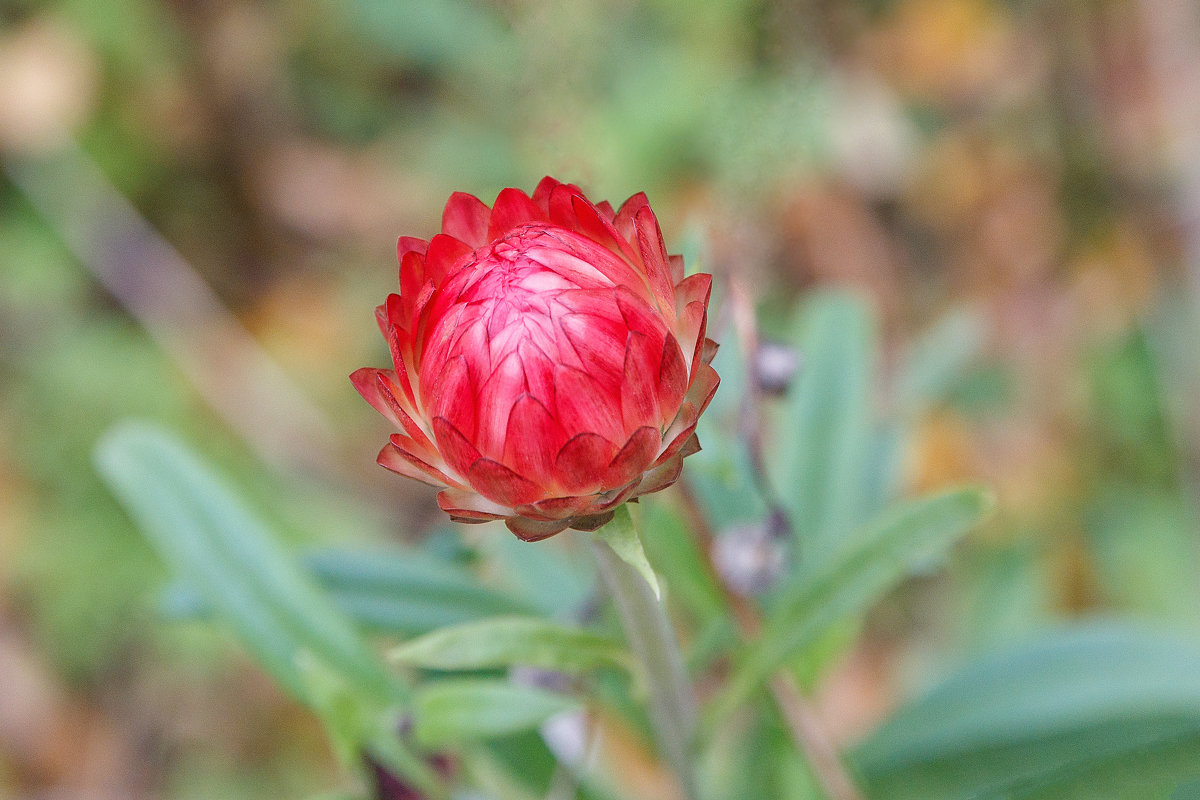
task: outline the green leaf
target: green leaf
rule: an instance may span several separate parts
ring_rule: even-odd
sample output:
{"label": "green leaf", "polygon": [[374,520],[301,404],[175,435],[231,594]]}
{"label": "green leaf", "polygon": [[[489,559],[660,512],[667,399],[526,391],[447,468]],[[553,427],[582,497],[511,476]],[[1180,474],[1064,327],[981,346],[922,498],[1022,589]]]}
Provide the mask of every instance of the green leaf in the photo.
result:
{"label": "green leaf", "polygon": [[391,650],[388,656],[392,661],[417,667],[445,670],[471,670],[523,665],[572,673],[577,673],[604,666],[631,667],[630,658],[620,644],[610,638],[590,631],[572,628],[544,619],[524,617],[501,617],[442,629],[405,643]]}
{"label": "green leaf", "polygon": [[96,449],[96,466],[164,560],[229,623],[245,647],[297,698],[306,702],[306,685],[297,660],[305,652],[352,679],[356,685],[382,697],[403,699],[404,686],[392,679],[360,636],[278,544],[276,538],[230,489],[175,438],[151,424],[124,423],[105,436]]}
{"label": "green leaf", "polygon": [[876,334],[872,315],[864,302],[848,294],[831,292],[812,296],[801,315],[791,341],[801,356],[801,368],[785,400],[783,416],[776,421],[769,464],[772,480],[779,492],[800,543],[801,558],[814,568],[836,547],[841,538],[863,522],[872,445],[873,423],[872,398],[876,352]]}
{"label": "green leaf", "polygon": [[[1146,798],[1164,798],[1183,781],[1200,775],[1200,726],[1193,726],[1188,730],[1162,737],[1136,746],[1084,759],[1036,778],[1023,780],[1012,786],[984,796],[989,800],[1091,800],[1100,796],[1108,800],[1142,800]],[[1197,795],[1170,794],[1173,800]]]}
{"label": "green leaf", "polygon": [[965,668],[895,715],[858,750],[855,758],[873,796],[893,800],[954,800],[958,798],[1103,798],[1116,800],[1164,797],[1182,780],[1200,775],[1200,646],[1196,642],[1136,627],[1109,623],[1086,626],[1049,635],[986,658]]}
{"label": "green leaf", "polygon": [[1169,800],[1200,800],[1200,778],[1192,780],[1188,780],[1177,786],[1171,795]]}
{"label": "green leaf", "polygon": [[[95,457],[98,470],[164,560],[186,584],[200,593],[204,604],[218,612],[252,656],[295,697],[331,723],[335,745],[344,753],[353,748],[354,730],[363,731],[360,744],[403,773],[432,797],[445,797],[433,772],[389,731],[382,729],[389,707],[409,703],[409,689],[387,671],[347,619],[337,611],[306,574],[279,545],[275,536],[241,501],[233,491],[177,439],[151,423],[123,423],[108,433],[97,446]],[[379,727],[363,722],[369,709]]]}
{"label": "green leaf", "polygon": [[[330,596],[336,606],[359,624],[372,631],[414,636],[444,627],[487,618],[499,614],[536,613],[532,605],[505,596],[484,586],[468,572],[431,555],[413,549],[389,548],[375,551],[321,550],[302,558],[302,562]],[[164,612],[174,617],[187,618],[203,616],[211,611],[197,591],[182,582],[169,586],[161,602]]]}
{"label": "green leaf", "polygon": [[909,502],[888,512],[853,537],[829,559],[821,572],[794,586],[777,604],[760,640],[752,645],[723,692],[712,701],[706,720],[706,730],[710,730],[761,687],[768,677],[786,662],[842,622],[862,613],[914,570],[942,556],[955,541],[977,523],[993,504],[989,494],[975,489],[961,489]]}
{"label": "green leaf", "polygon": [[415,733],[419,742],[432,747],[467,740],[493,738],[535,729],[552,716],[579,706],[580,702],[575,698],[534,688],[517,685],[504,680],[463,680],[438,681],[418,688],[415,697]]}
{"label": "green leaf", "polygon": [[605,543],[621,559],[638,572],[651,588],[657,600],[661,601],[661,588],[656,574],[647,559],[637,527],[633,518],[634,511],[627,502],[620,507],[612,520],[592,534],[599,540]]}

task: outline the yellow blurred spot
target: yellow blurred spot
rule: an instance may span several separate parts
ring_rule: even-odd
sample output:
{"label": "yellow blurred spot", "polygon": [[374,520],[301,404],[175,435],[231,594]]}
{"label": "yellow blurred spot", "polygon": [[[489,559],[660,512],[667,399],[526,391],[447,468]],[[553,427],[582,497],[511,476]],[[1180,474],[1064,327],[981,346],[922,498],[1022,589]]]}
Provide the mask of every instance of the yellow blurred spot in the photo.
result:
{"label": "yellow blurred spot", "polygon": [[96,91],[97,67],[94,55],[83,41],[71,30],[55,20],[40,17],[0,39],[0,150],[18,154],[33,154],[53,149],[62,144],[90,115]]}
{"label": "yellow blurred spot", "polygon": [[899,85],[913,93],[953,99],[984,89],[1002,77],[1013,60],[1012,26],[1007,14],[1001,7],[987,0],[911,0],[899,6],[883,39],[884,51],[891,55],[885,68],[894,73]]}

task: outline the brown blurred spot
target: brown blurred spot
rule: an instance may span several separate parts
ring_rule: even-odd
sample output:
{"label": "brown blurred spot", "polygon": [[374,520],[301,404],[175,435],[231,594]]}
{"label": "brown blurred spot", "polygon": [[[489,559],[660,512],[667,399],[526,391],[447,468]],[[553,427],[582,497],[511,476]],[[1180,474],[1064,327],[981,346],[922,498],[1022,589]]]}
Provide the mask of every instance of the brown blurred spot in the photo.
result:
{"label": "brown blurred spot", "polygon": [[861,739],[880,723],[894,704],[895,682],[893,673],[895,668],[895,653],[883,642],[861,641],[847,656],[818,686],[814,699],[819,714],[832,739],[841,747]]}
{"label": "brown blurred spot", "polygon": [[681,790],[671,772],[653,756],[647,743],[619,719],[599,710],[591,714],[600,774],[611,776],[620,789],[619,794],[632,797],[651,798],[658,800],[682,800]]}
{"label": "brown blurred spot", "polygon": [[799,187],[783,211],[780,259],[783,266],[813,283],[829,283],[860,288],[880,302],[889,317],[895,310],[895,303],[900,297],[898,277],[901,255],[894,246],[887,229],[858,192],[838,183],[815,183]]}

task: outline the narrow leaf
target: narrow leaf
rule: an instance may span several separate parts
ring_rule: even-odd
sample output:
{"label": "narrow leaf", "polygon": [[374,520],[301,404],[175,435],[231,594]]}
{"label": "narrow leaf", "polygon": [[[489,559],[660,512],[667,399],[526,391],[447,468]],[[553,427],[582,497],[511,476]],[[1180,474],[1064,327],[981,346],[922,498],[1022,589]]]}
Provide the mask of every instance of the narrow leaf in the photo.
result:
{"label": "narrow leaf", "polygon": [[876,336],[872,316],[866,304],[852,295],[831,292],[812,296],[801,314],[792,341],[801,358],[801,368],[787,395],[782,417],[775,426],[769,469],[800,542],[802,558],[816,568],[843,536],[867,520],[862,517],[865,505],[873,419],[872,397],[876,351]]}
{"label": "narrow leaf", "polygon": [[1125,798],[1160,797],[1185,778],[1200,775],[1200,645],[1190,640],[1122,624],[1106,623],[1053,633],[989,656],[965,668],[896,714],[858,750],[855,757],[874,797],[896,800],[991,798]]}
{"label": "narrow leaf", "polygon": [[[370,739],[359,744],[401,771],[432,798],[446,796],[432,770],[391,732],[377,733],[361,720],[370,712],[381,718],[386,708],[409,703],[408,687],[388,673],[367,644],[278,543],[271,531],[244,505],[232,489],[173,436],[149,423],[124,423],[107,434],[95,450],[96,467],[155,548],[186,585],[200,593],[202,604],[217,611],[252,656],[300,701],[331,722],[341,750],[352,748],[345,737],[357,729]],[[350,687],[351,698],[329,688],[338,684]],[[313,681],[316,674],[336,679]]]}
{"label": "narrow leaf", "polygon": [[[412,549],[391,548],[377,551],[359,551],[324,549],[305,556],[301,561],[340,610],[364,628],[379,632],[415,636],[444,627],[487,618],[498,614],[534,613],[532,606],[487,588],[468,572],[427,554]],[[181,582],[169,586],[160,602],[164,613],[177,618],[202,617],[212,612],[196,589]]]}
{"label": "narrow leaf", "polygon": [[1070,764],[1031,778],[1026,778],[983,796],[988,800],[1091,800],[1102,797],[1106,800],[1139,800],[1169,797],[1173,800],[1196,800],[1197,791],[1170,793],[1182,783],[1200,776],[1200,721],[1186,729],[1129,747],[1081,758]]}
{"label": "narrow leaf", "polygon": [[382,696],[402,696],[402,686],[390,677],[348,621],[329,602],[283,550],[267,527],[243,505],[234,493],[174,437],[149,424],[126,423],[108,434],[95,451],[98,469],[166,562],[231,625],[246,648],[300,700],[305,701],[306,683],[296,662],[304,651],[351,678],[357,685]]}
{"label": "narrow leaf", "polygon": [[503,680],[463,680],[438,681],[419,688],[415,696],[415,734],[419,742],[432,747],[468,740],[499,737],[535,729],[552,716],[579,706],[579,701],[569,696],[517,685]]}
{"label": "narrow leaf", "polygon": [[442,629],[403,644],[390,651],[389,658],[395,662],[424,668],[446,670],[470,670],[522,665],[573,673],[577,673],[603,666],[630,667],[630,658],[618,642],[594,632],[567,627],[548,620],[525,617],[501,617]]}

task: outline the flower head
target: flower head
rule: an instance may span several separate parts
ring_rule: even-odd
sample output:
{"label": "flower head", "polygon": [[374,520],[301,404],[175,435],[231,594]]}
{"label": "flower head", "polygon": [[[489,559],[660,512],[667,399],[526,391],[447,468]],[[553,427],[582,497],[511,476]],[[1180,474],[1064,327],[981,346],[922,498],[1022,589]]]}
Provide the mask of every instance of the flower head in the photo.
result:
{"label": "flower head", "polygon": [[616,211],[606,202],[592,204],[577,187],[546,177],[530,197],[516,188],[502,190],[491,209],[472,195],[453,193],[445,207],[441,232],[428,241],[406,237],[399,239],[400,290],[376,310],[379,325],[391,348],[394,370],[363,368],[350,376],[359,393],[399,429],[379,454],[378,463],[393,471],[439,487],[438,504],[459,522],[502,520],[520,539],[540,540],[570,527],[590,531],[607,522],[621,502],[668,487],[680,474],[683,457],[700,449],[693,430],[720,382],[710,363],[717,346],[705,336],[711,275],[683,276],[683,257],[667,254],[659,226],[644,194],[634,195]]}

